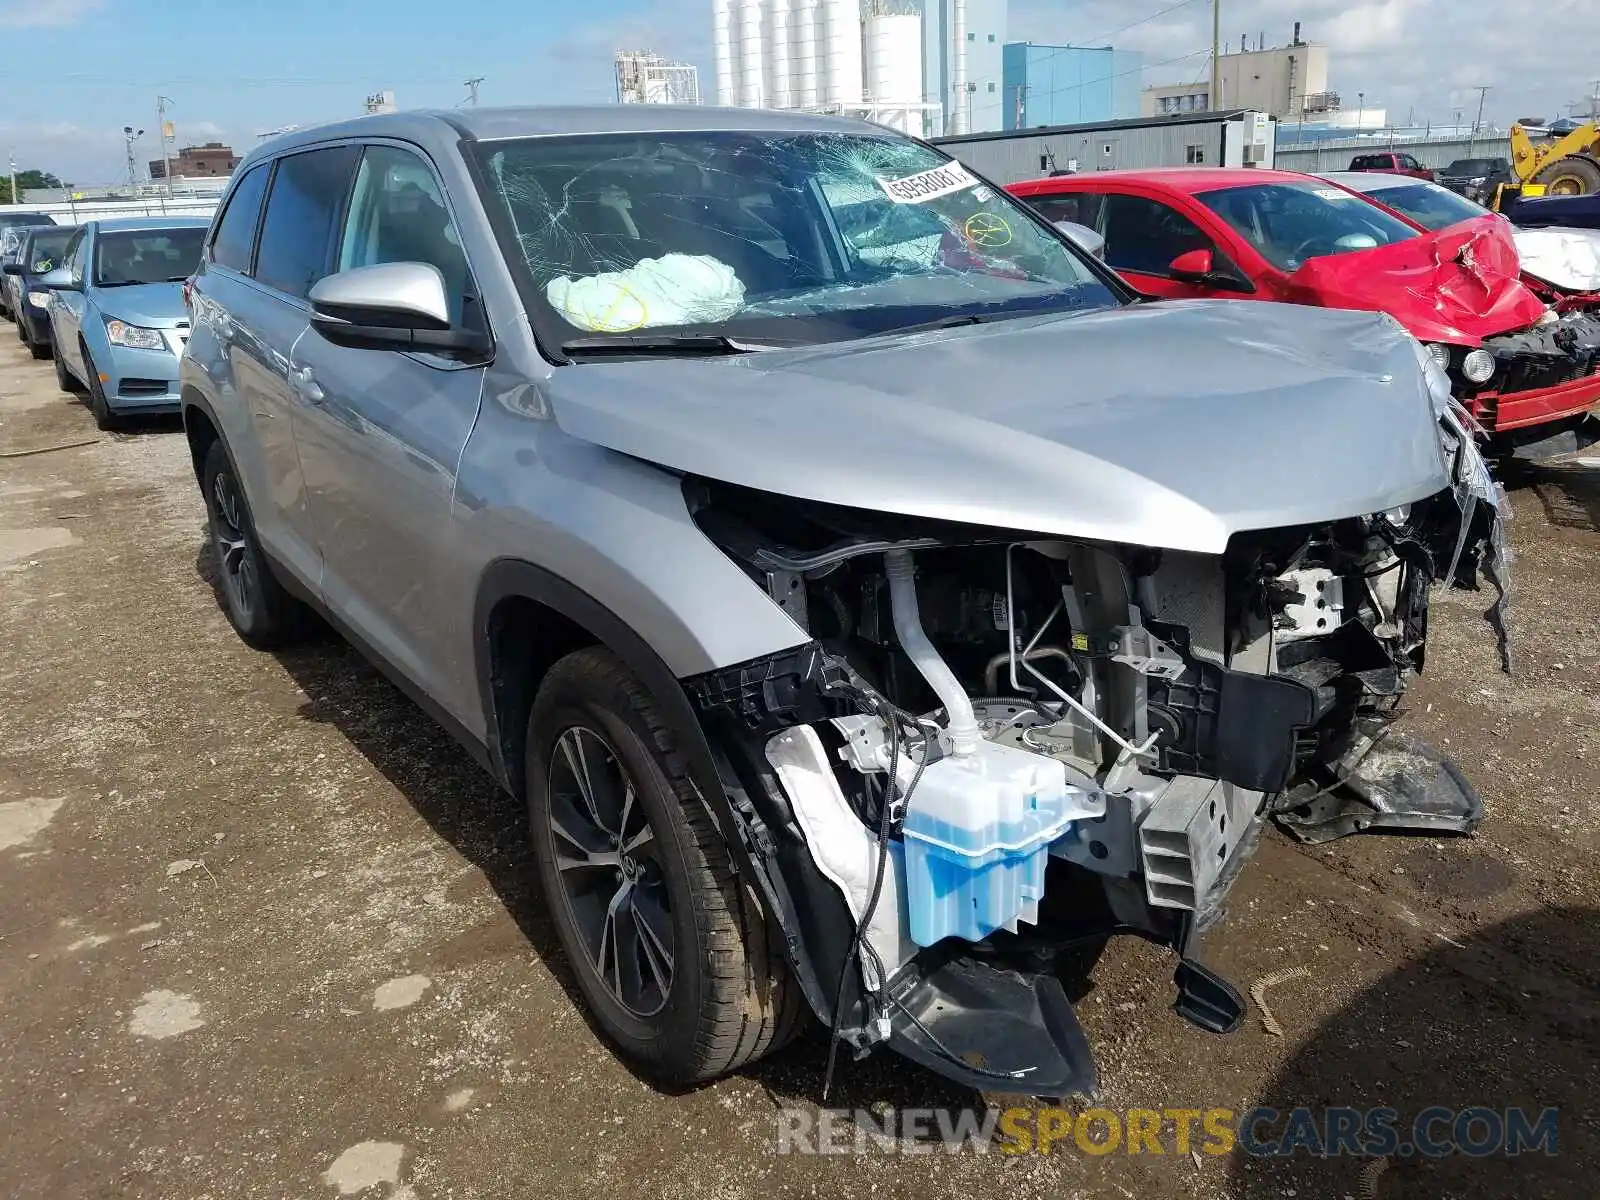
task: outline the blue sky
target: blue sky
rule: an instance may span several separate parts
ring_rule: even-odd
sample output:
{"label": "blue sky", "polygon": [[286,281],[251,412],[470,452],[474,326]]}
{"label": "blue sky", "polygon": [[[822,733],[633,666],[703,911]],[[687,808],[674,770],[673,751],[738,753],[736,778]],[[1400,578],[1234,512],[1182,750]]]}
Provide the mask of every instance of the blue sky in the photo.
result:
{"label": "blue sky", "polygon": [[618,46],[649,46],[710,65],[710,0],[597,0],[589,4],[541,0],[261,0],[2,0],[0,32],[9,102],[0,115],[0,154],[10,150],[24,169],[35,165],[80,182],[122,175],[122,126],[143,127],[140,160],[157,157],[155,95],[168,94],[178,144],[220,138],[243,150],[267,129],[358,114],[368,92],[391,88],[403,107],[449,107],[466,98],[465,78],[483,75],[480,104],[605,102],[612,98],[611,57]]}
{"label": "blue sky", "polygon": [[[8,103],[0,107],[0,152],[81,183],[114,181],[123,175],[122,125],[146,128],[139,158],[156,157],[155,95],[169,94],[179,145],[219,138],[244,151],[268,128],[356,115],[369,91],[392,88],[403,107],[451,106],[465,99],[464,79],[482,75],[482,104],[606,102],[612,98],[611,55],[619,46],[650,48],[701,66],[703,90],[710,90],[710,0],[133,0],[0,0],[0,36]],[[1303,20],[1305,36],[1331,46],[1331,85],[1349,97],[1364,89],[1369,105],[1386,104],[1393,118],[1446,121],[1457,107],[1474,110],[1477,84],[1492,84],[1486,115],[1504,124],[1517,115],[1562,115],[1600,73],[1593,55],[1595,0],[1544,0],[1517,13],[1493,0],[1223,0],[1224,39],[1264,32],[1270,44],[1287,42],[1292,20]],[[1210,43],[1208,0],[1010,0],[1010,40],[1092,43],[1115,31],[1118,48],[1142,50],[1150,64],[1190,56]],[[1170,68],[1149,70],[1145,83],[1169,82]],[[1201,59],[1184,58],[1187,76],[1204,70]]]}

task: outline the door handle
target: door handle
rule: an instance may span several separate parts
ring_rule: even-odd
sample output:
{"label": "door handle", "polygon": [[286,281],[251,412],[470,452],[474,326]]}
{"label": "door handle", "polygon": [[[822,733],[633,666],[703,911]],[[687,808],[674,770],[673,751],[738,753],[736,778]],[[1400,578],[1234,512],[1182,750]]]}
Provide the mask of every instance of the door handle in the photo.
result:
{"label": "door handle", "polygon": [[309,404],[316,405],[321,403],[325,397],[324,391],[316,381],[312,369],[308,367],[291,369],[289,373],[291,385],[296,394]]}

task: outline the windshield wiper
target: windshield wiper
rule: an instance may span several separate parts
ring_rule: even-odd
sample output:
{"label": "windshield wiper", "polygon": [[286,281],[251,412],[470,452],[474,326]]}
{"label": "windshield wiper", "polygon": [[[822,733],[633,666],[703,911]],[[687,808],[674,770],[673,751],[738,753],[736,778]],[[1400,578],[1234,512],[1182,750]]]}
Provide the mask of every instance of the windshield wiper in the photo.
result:
{"label": "windshield wiper", "polygon": [[792,347],[802,343],[736,339],[718,334],[676,334],[672,335],[616,335],[578,338],[562,343],[561,352],[574,357],[600,357],[648,354],[675,354],[715,356],[758,352]]}

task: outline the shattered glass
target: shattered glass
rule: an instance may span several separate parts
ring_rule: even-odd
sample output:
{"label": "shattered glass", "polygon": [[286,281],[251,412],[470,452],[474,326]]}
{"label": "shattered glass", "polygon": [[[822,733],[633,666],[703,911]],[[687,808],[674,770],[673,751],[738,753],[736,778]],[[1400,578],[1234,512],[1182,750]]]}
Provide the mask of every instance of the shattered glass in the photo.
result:
{"label": "shattered glass", "polygon": [[601,134],[492,143],[482,151],[491,207],[500,207],[515,243],[505,250],[528,267],[534,321],[549,320],[558,343],[576,332],[625,336],[639,330],[681,329],[701,333],[823,341],[873,334],[955,315],[1054,312],[1114,306],[1120,298],[1076,253],[1014,201],[929,147],[889,134],[691,132],[647,135]]}

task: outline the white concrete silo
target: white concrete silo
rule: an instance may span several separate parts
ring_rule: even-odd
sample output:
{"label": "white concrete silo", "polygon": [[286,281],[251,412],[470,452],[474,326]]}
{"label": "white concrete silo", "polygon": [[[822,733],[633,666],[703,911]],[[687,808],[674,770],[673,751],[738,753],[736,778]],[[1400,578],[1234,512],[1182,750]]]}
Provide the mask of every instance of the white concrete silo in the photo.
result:
{"label": "white concrete silo", "polygon": [[921,17],[910,14],[875,14],[865,17],[863,42],[865,62],[866,99],[881,115],[879,120],[903,131],[921,133],[920,113],[913,123],[911,110],[892,112],[894,105],[918,105],[921,100],[922,82],[922,40]]}
{"label": "white concrete silo", "polygon": [[862,40],[859,0],[821,0],[825,40],[819,70],[822,86],[821,102],[830,105],[857,105],[861,102],[863,85]]}
{"label": "white concrete silo", "polygon": [[773,108],[786,109],[794,106],[790,46],[791,0],[768,0],[766,62],[766,103]]}
{"label": "white concrete silo", "polygon": [[818,0],[791,0],[789,21],[790,39],[790,81],[791,103],[797,107],[805,108],[818,105],[820,97],[819,78],[818,73],[821,11]]}
{"label": "white concrete silo", "polygon": [[738,57],[735,44],[733,25],[733,0],[712,0],[716,103],[721,106],[734,106],[738,100]]}
{"label": "white concrete silo", "polygon": [[762,0],[739,0],[738,48],[740,69],[740,107],[759,108],[765,106],[764,39],[764,8]]}

